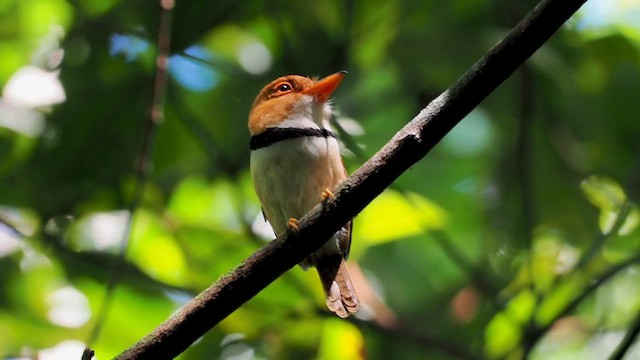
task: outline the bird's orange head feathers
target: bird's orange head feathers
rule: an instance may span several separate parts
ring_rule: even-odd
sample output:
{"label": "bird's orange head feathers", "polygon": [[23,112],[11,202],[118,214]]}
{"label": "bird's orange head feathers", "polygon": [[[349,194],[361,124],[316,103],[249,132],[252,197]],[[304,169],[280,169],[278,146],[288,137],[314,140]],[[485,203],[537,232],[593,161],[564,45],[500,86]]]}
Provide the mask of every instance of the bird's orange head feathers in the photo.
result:
{"label": "bird's orange head feathers", "polygon": [[277,78],[264,87],[254,101],[249,117],[249,130],[253,136],[262,132],[267,128],[272,127],[289,118],[294,110],[295,105],[305,98],[308,98],[320,103],[326,102],[329,97],[339,84],[347,71],[341,71],[328,76],[320,80],[316,80],[306,77],[298,75],[288,75]]}

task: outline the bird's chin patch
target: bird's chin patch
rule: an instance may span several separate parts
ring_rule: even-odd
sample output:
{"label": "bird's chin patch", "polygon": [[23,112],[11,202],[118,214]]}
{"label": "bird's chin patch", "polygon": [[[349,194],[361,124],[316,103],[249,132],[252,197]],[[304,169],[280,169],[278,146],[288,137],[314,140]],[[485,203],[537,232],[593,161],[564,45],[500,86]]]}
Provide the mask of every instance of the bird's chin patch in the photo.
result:
{"label": "bird's chin patch", "polygon": [[329,102],[315,102],[314,107],[313,119],[316,124],[323,128],[328,128],[332,114],[332,108]]}
{"label": "bird's chin patch", "polygon": [[319,104],[314,97],[310,95],[300,94],[301,95],[299,99],[296,103],[294,107],[293,112],[295,114],[303,115],[304,114],[308,115],[311,109],[315,107]]}
{"label": "bird's chin patch", "polygon": [[[288,126],[293,127],[311,127],[326,128],[331,117],[332,112],[331,105],[327,102],[323,102],[317,101],[312,95],[302,95],[295,105],[289,118],[281,123],[279,126],[284,127]],[[308,126],[313,123],[316,126]],[[307,124],[307,126],[302,126],[302,124]]]}

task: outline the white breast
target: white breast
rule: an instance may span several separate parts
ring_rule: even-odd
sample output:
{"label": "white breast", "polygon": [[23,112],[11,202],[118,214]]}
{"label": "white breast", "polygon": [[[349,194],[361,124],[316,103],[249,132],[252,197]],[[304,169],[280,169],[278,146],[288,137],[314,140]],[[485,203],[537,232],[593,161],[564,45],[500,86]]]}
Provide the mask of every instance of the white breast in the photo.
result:
{"label": "white breast", "polygon": [[279,235],[287,229],[286,225],[289,218],[293,217],[298,219],[321,200],[321,193],[327,188],[333,190],[345,177],[345,173],[340,156],[338,143],[335,138],[309,137],[304,137],[281,141],[271,145],[251,152],[251,170],[254,186],[262,205],[263,209],[275,232]]}

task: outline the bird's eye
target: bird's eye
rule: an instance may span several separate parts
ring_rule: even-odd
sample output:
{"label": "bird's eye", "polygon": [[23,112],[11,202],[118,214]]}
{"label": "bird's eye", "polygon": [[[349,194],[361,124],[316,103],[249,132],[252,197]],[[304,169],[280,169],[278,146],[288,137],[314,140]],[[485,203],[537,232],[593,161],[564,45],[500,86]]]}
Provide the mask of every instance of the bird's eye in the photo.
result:
{"label": "bird's eye", "polygon": [[288,82],[284,82],[277,84],[275,88],[277,92],[281,94],[290,92],[292,91],[292,87],[290,83]]}

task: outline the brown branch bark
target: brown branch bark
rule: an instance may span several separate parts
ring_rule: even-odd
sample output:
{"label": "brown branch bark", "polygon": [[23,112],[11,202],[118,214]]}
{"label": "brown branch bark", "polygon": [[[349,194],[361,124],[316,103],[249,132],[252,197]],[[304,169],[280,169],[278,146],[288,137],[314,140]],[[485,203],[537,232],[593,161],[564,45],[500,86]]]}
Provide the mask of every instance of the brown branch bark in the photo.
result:
{"label": "brown branch bark", "polygon": [[129,349],[119,355],[116,359],[159,359],[175,357],[210,329],[269,284],[312,252],[318,249],[331,234],[359,212],[398,177],[426,155],[457,123],[503,82],[547,40],[587,0],[542,0],[535,9],[454,84],[426,107],[388,142],[381,150],[343,183],[336,191],[336,198],[323,207],[317,206],[299,222],[299,231],[286,233],[260,249],[234,270],[197,296],[177,313]]}

